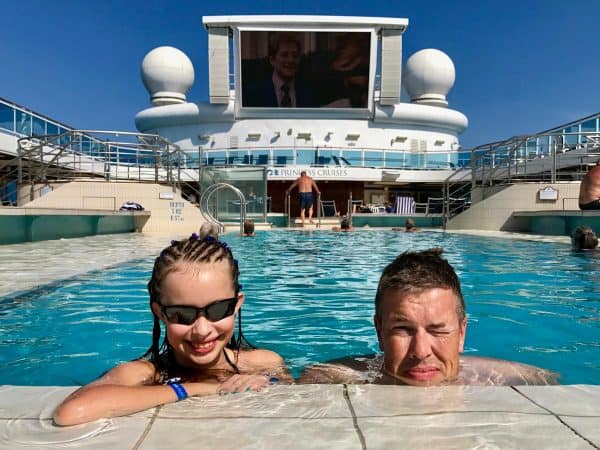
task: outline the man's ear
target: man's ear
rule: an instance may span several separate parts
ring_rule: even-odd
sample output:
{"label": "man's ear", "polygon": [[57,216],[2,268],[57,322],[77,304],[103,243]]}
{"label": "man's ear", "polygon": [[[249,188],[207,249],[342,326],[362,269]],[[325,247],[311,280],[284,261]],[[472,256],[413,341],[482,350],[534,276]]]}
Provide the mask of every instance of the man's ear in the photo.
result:
{"label": "man's ear", "polygon": [[239,310],[243,304],[245,299],[245,296],[243,292],[239,292],[238,295],[238,299],[235,310],[234,314],[237,314]]}
{"label": "man's ear", "polygon": [[383,343],[381,332],[381,324],[380,317],[379,319],[376,313],[373,317],[375,327],[378,339],[379,345],[379,349],[384,352]]}
{"label": "man's ear", "polygon": [[460,334],[459,351],[461,354],[464,350],[464,343],[466,335],[467,321],[466,316],[462,321],[460,325]]}

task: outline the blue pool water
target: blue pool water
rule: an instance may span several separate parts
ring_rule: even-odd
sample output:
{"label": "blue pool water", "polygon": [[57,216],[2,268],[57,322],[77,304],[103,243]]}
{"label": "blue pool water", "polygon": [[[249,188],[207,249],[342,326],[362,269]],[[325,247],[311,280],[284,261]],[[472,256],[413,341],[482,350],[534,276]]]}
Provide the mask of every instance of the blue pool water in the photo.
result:
{"label": "blue pool water", "polygon": [[[523,241],[435,232],[405,234],[384,230],[362,230],[352,233],[280,231],[259,233],[255,238],[226,237],[240,262],[242,282],[247,299],[242,311],[246,337],[257,346],[273,349],[283,356],[296,376],[305,365],[352,354],[377,352],[377,342],[372,322],[374,294],[381,269],[401,252],[440,246],[460,276],[467,305],[468,320],[466,354],[509,359],[540,366],[561,372],[561,383],[600,384],[600,256],[574,252],[565,244]],[[140,356],[150,344],[152,323],[145,286],[154,260],[148,258],[75,277],[30,291],[0,298],[0,384],[37,385],[71,385],[87,383],[116,364]]]}

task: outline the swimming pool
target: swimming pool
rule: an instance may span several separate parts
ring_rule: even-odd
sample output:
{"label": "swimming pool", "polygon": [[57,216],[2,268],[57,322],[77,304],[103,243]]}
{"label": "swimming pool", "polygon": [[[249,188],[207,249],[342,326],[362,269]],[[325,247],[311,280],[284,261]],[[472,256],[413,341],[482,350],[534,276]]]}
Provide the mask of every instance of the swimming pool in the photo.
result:
{"label": "swimming pool", "polygon": [[[567,245],[550,242],[535,242],[436,232],[406,234],[383,230],[361,230],[354,233],[279,231],[260,233],[253,239],[225,235],[240,263],[242,283],[247,297],[243,315],[245,335],[255,345],[279,351],[297,376],[304,365],[348,355],[371,353],[378,349],[372,322],[374,294],[381,269],[400,252],[440,246],[461,277],[469,321],[465,349],[467,354],[505,358],[548,368],[562,373],[561,383],[599,384],[600,377],[600,259],[589,254],[572,252]],[[140,356],[150,344],[152,327],[145,285],[153,263],[152,257],[76,276],[29,291],[0,297],[0,384],[37,385],[74,385],[86,383],[117,363]]]}

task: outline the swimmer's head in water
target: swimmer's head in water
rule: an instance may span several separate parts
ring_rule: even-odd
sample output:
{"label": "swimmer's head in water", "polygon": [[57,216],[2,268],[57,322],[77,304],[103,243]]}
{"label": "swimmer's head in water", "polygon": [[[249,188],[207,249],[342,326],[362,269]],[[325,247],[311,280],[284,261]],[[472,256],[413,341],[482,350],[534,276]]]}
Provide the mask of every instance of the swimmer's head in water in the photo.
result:
{"label": "swimmer's head in water", "polygon": [[[215,270],[225,274],[224,280],[229,280],[231,284],[227,287],[227,291],[237,297],[241,287],[238,282],[239,274],[238,263],[233,257],[231,250],[227,244],[210,236],[202,239],[194,234],[190,238],[178,241],[172,241],[171,245],[164,249],[155,260],[151,278],[148,284],[148,289],[150,296],[150,303],[154,316],[152,344],[144,356],[150,355],[150,359],[159,369],[164,360],[161,355],[168,347],[167,336],[160,343],[161,330],[160,319],[157,313],[163,305],[165,290],[165,281],[170,274],[194,272],[206,269],[206,274],[213,274]],[[238,310],[238,333],[233,332],[227,346],[237,350],[241,345],[246,343],[241,330],[241,310]]]}
{"label": "swimmer's head in water", "polygon": [[458,278],[449,263],[441,257],[441,249],[434,249],[421,252],[405,252],[384,269],[376,296],[376,313],[374,319],[380,348],[383,352],[384,363],[382,369],[383,373],[404,384],[419,386],[429,386],[442,384],[456,379],[460,370],[459,355],[463,350],[466,327],[466,321],[463,301]]}
{"label": "swimmer's head in water", "polygon": [[444,250],[438,247],[419,252],[404,252],[384,269],[380,279],[375,299],[375,309],[376,315],[380,314],[381,302],[383,296],[387,291],[396,290],[408,293],[420,292],[428,289],[437,288],[449,289],[453,291],[459,300],[456,309],[459,320],[465,319],[465,305],[459,280],[454,270],[447,260],[441,257]]}
{"label": "swimmer's head in water", "polygon": [[581,250],[590,249],[595,249],[598,245],[598,239],[596,235],[592,229],[588,226],[582,226],[575,229],[571,237],[573,246],[574,247]]}

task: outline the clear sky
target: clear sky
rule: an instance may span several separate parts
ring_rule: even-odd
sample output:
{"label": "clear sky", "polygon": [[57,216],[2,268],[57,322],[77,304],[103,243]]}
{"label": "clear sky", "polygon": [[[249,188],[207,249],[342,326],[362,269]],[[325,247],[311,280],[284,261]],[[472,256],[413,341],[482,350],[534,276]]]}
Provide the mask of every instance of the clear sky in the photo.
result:
{"label": "clear sky", "polygon": [[134,115],[151,104],[140,77],[140,64],[146,53],[157,46],[166,45],[177,47],[188,55],[194,64],[196,79],[187,101],[197,102],[206,101],[208,96],[207,67],[207,35],[200,21],[203,15],[300,14],[362,16],[409,18],[409,24],[403,40],[403,61],[419,49],[436,48],[448,53],[456,66],[456,82],[448,97],[451,108],[461,111],[469,118],[469,127],[459,138],[465,148],[521,134],[535,133],[600,111],[600,0],[518,0],[488,1],[374,0],[230,1],[200,0],[187,1],[165,0],[29,0],[23,1],[7,0],[1,6],[0,47],[0,96],[76,128],[134,131]]}

